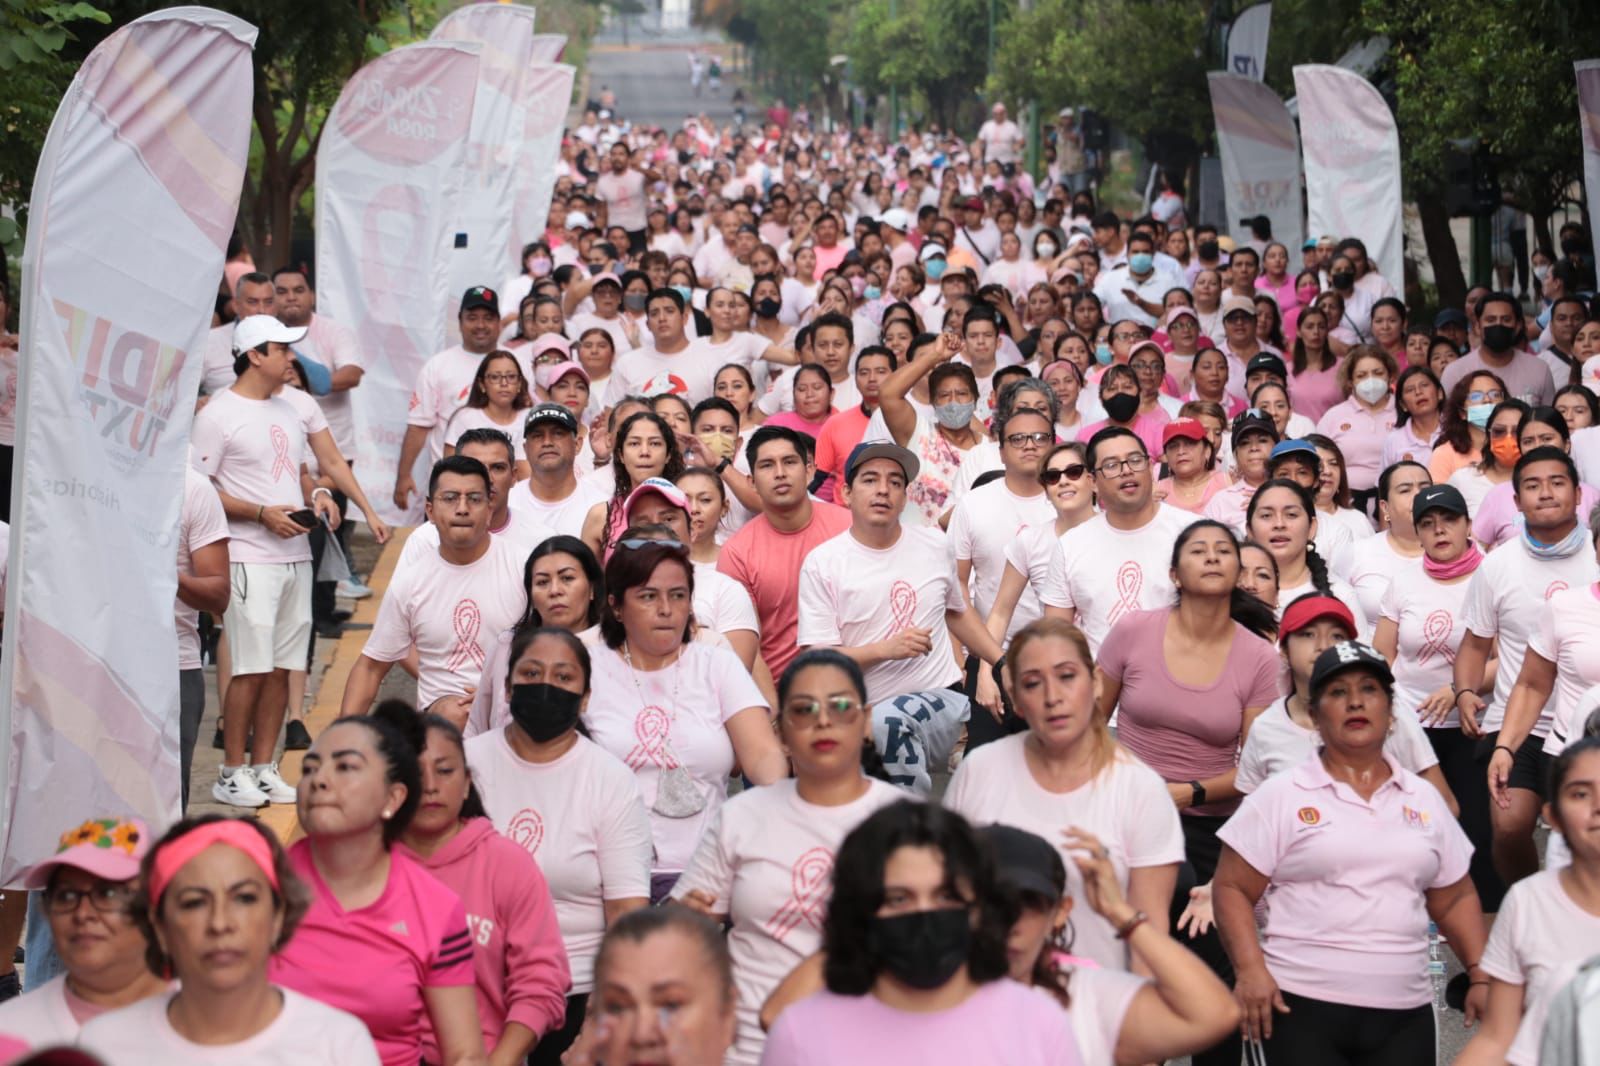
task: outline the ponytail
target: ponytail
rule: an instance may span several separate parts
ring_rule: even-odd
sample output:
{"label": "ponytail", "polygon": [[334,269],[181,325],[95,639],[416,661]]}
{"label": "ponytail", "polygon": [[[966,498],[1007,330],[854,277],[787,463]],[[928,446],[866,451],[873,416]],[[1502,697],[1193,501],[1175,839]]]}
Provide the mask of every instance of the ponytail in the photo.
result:
{"label": "ponytail", "polygon": [[1306,567],[1311,577],[1314,588],[1323,595],[1336,597],[1332,590],[1328,566],[1316,549],[1314,541],[1308,540],[1305,552]]}

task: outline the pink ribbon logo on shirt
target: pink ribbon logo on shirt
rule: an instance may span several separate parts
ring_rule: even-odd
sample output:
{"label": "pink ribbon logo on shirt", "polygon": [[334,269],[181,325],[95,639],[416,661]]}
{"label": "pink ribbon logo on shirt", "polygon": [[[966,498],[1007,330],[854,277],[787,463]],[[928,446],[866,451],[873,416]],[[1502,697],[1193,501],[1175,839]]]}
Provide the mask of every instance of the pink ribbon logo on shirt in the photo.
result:
{"label": "pink ribbon logo on shirt", "polygon": [[452,622],[457,641],[445,665],[447,671],[456,671],[465,668],[470,662],[481,670],[485,661],[485,654],[478,642],[478,637],[481,625],[481,612],[474,600],[469,598],[459,601],[453,612]]}
{"label": "pink ribbon logo on shirt", "polygon": [[536,856],[544,835],[544,826],[542,818],[537,811],[527,808],[519,812],[509,822],[505,834],[508,839],[526,849],[530,855]]}
{"label": "pink ribbon logo on shirt", "polygon": [[1120,566],[1116,575],[1116,583],[1117,601],[1108,615],[1108,624],[1115,624],[1123,615],[1140,609],[1139,596],[1142,589],[1143,574],[1141,565],[1134,561],[1127,561]]}
{"label": "pink ribbon logo on shirt", "polygon": [[675,769],[679,764],[667,749],[672,727],[672,716],[661,707],[652,705],[644,707],[635,719],[635,731],[638,742],[628,755],[625,761],[630,768],[637,770],[648,763],[662,769]]}
{"label": "pink ribbon logo on shirt", "polygon": [[289,442],[287,434],[278,424],[272,424],[269,430],[269,436],[274,455],[271,476],[275,482],[281,479],[284,474],[294,474],[294,467],[289,455]]}
{"label": "pink ribbon logo on shirt", "polygon": [[894,632],[914,626],[917,608],[917,593],[913,586],[904,581],[898,580],[892,584],[889,597]]}
{"label": "pink ribbon logo on shirt", "polygon": [[1542,598],[1547,601],[1559,592],[1567,590],[1570,586],[1564,581],[1558,580],[1551,583],[1545,590]]}
{"label": "pink ribbon logo on shirt", "polygon": [[802,854],[792,867],[792,896],[773,916],[766,925],[767,932],[776,939],[782,940],[803,922],[820,932],[822,927],[822,913],[826,902],[827,890],[834,862],[832,852],[824,847],[815,847]]}
{"label": "pink ribbon logo on shirt", "polygon": [[1418,653],[1417,660],[1419,665],[1425,664],[1436,654],[1443,656],[1448,663],[1454,664],[1456,652],[1448,643],[1453,627],[1453,620],[1450,612],[1440,608],[1430,613],[1425,619],[1423,625],[1423,645]]}

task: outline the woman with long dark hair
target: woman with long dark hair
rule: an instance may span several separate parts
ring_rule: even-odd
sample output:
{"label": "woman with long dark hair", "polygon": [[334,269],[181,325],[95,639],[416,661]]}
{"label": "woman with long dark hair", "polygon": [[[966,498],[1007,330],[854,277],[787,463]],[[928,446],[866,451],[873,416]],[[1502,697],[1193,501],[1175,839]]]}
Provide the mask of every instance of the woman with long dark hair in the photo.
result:
{"label": "woman with long dark hair", "polygon": [[1426,365],[1413,365],[1402,370],[1396,384],[1396,427],[1386,439],[1383,452],[1382,465],[1386,469],[1402,459],[1415,461],[1426,466],[1442,433],[1445,392],[1437,376]]}
{"label": "woman with long dark hair", "polygon": [[611,498],[602,504],[594,504],[585,519],[581,538],[598,559],[609,559],[616,538],[628,523],[624,504],[635,487],[647,478],[660,477],[673,481],[682,474],[685,464],[678,445],[677,435],[662,416],[652,411],[634,413],[623,422],[617,434],[614,458],[615,484]]}
{"label": "woman with long dark hair", "polygon": [[1250,538],[1266,547],[1277,563],[1279,576],[1279,617],[1281,621],[1283,607],[1301,595],[1314,590],[1341,600],[1351,608],[1357,624],[1358,635],[1367,631],[1369,624],[1359,605],[1354,589],[1340,579],[1331,575],[1314,542],[1318,520],[1311,491],[1296,482],[1285,479],[1272,479],[1265,483],[1252,498],[1247,509],[1247,527]]}
{"label": "woman with long dark hair", "polygon": [[507,434],[513,444],[513,460],[518,482],[530,474],[523,448],[522,411],[533,405],[528,382],[516,357],[508,351],[496,350],[484,356],[476,372],[466,403],[451,416],[444,431],[444,455],[455,454],[456,443],[463,434],[473,429],[491,428]]}
{"label": "woman with long dark hair", "polygon": [[1427,462],[1435,483],[1443,484],[1457,471],[1480,461],[1488,444],[1486,429],[1491,412],[1507,395],[1504,384],[1498,376],[1487,371],[1476,371],[1462,377],[1450,391],[1441,409],[1441,426],[1439,440]]}

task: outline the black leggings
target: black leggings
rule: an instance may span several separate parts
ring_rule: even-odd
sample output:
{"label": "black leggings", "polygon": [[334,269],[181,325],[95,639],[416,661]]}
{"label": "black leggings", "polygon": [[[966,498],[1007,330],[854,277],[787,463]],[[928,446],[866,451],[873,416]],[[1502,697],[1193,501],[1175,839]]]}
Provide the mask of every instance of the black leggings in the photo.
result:
{"label": "black leggings", "polygon": [[527,1058],[527,1066],[560,1066],[562,1056],[576,1040],[584,1022],[589,993],[567,996],[567,1009],[564,1023],[561,1028],[547,1033],[539,1040]]}
{"label": "black leggings", "polygon": [[[1216,926],[1200,937],[1192,937],[1176,930],[1177,918],[1188,904],[1188,888],[1195,884],[1205,884],[1214,878],[1222,844],[1216,833],[1226,821],[1225,816],[1181,815],[1180,820],[1185,840],[1186,866],[1191,876],[1181,872],[1170,915],[1174,936],[1198,956],[1227,986],[1232,987],[1235,975]],[[1192,1057],[1193,1066],[1238,1066],[1242,1053],[1242,1037],[1236,1028],[1215,1045],[1197,1052]]]}
{"label": "black leggings", "polygon": [[[974,655],[968,655],[963,692],[973,702],[967,725],[967,754],[982,745],[1027,730],[1027,723],[1015,712],[1001,679],[1001,667],[997,664],[990,666]],[[988,670],[1000,688],[1004,713],[1003,720],[997,721],[990,711],[975,702],[977,682],[980,670]]]}
{"label": "black leggings", "polygon": [[1290,1013],[1275,1013],[1272,1022],[1273,1037],[1263,1043],[1269,1066],[1418,1066],[1435,1062],[1436,1036],[1432,1005],[1426,1004],[1406,1010],[1359,1007],[1317,1000],[1284,991],[1282,995]]}
{"label": "black leggings", "polygon": [[1457,726],[1424,729],[1439,764],[1440,771],[1455,796],[1460,809],[1459,823],[1473,846],[1469,871],[1484,911],[1491,914],[1499,911],[1506,889],[1493,865],[1490,799],[1487,784],[1487,755],[1480,758],[1477,752],[1479,739],[1465,735]]}

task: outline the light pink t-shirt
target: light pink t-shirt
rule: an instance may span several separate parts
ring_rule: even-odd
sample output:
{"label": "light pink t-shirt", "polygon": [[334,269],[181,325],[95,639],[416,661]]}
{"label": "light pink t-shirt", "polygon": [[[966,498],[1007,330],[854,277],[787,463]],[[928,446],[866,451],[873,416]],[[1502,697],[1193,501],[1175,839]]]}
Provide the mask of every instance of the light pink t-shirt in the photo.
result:
{"label": "light pink t-shirt", "polygon": [[617,356],[605,391],[605,404],[614,405],[625,395],[641,394],[651,396],[666,393],[681,395],[692,405],[713,394],[714,374],[727,360],[718,361],[717,352],[695,347],[699,341],[691,341],[686,348],[676,353],[664,354],[652,346],[638,348]]}
{"label": "light pink t-shirt", "polygon": [[[1166,426],[1172,419],[1163,408],[1158,407],[1154,410],[1136,415],[1130,427],[1143,443],[1148,453],[1153,456],[1159,456],[1162,451],[1163,435]],[[1098,432],[1110,424],[1108,419],[1103,418],[1083,426],[1079,431],[1076,439],[1085,444]]]}
{"label": "light pink t-shirt", "polygon": [[[1232,641],[1215,681],[1202,688],[1177,681],[1168,670],[1162,650],[1172,607],[1126,614],[1109,632],[1096,659],[1105,676],[1121,683],[1118,705],[1118,740],[1166,780],[1183,782],[1224,774],[1236,766],[1245,709],[1268,707],[1278,697],[1279,656],[1270,644],[1234,622]],[[1188,814],[1226,816],[1236,808],[1237,800],[1225,800],[1185,809]]]}
{"label": "light pink t-shirt", "polygon": [[[364,367],[364,357],[355,335],[350,329],[314,312],[309,323],[307,336],[292,346],[296,354],[310,359],[322,365],[332,374],[351,366]],[[327,420],[330,430],[341,453],[348,458],[355,457],[356,437],[351,390],[340,390],[315,398]]]}
{"label": "light pink t-shirt", "polygon": [[593,988],[593,959],[606,929],[604,905],[606,900],[648,899],[652,848],[649,818],[635,776],[621,761],[581,735],[572,748],[551,763],[529,763],[517,756],[499,728],[469,739],[465,747],[468,764],[497,831],[535,857],[548,885],[571,970],[572,994],[588,993]]}
{"label": "light pink t-shirt", "polygon": [[596,195],[607,205],[607,221],[612,226],[619,226],[628,231],[633,232],[644,230],[647,222],[646,203],[646,179],[644,174],[630,167],[618,175],[608,167],[597,179],[594,186]]}
{"label": "light pink t-shirt", "polygon": [[282,986],[283,1005],[278,1015],[260,1032],[246,1040],[223,1046],[194,1044],[178,1033],[171,1025],[168,1012],[174,993],[150,997],[86,1024],[77,1045],[106,1061],[128,1066],[214,1066],[225,1061],[230,1066],[280,1066],[286,1062],[302,1066],[377,1066],[380,1060],[372,1038],[358,1017]]}
{"label": "light pink t-shirt", "polygon": [[1273,776],[1247,797],[1219,833],[1220,839],[1269,882],[1262,948],[1269,971],[1283,990],[1310,998],[1359,1007],[1407,1009],[1428,1003],[1433,996],[1427,972],[1429,924],[1425,892],[1458,883],[1467,873],[1472,847],[1438,791],[1385,755],[1392,776],[1367,801],[1330,776],[1315,753],[1301,767]]}
{"label": "light pink t-shirt", "polygon": [[[229,388],[211,399],[194,419],[191,441],[191,460],[198,469],[210,477],[221,492],[262,506],[288,506],[298,511],[305,506],[300,483],[301,464],[311,455],[306,438],[329,427],[319,409],[309,405],[304,415],[284,395],[254,401]],[[292,563],[311,560],[310,540],[303,535],[284,539],[250,518],[229,518],[230,560],[235,563]]]}
{"label": "light pink t-shirt", "polygon": [[429,467],[442,457],[447,425],[452,415],[467,402],[477,370],[485,356],[470,353],[458,344],[433,355],[424,364],[410,398],[407,425],[429,429],[425,453]]}
{"label": "light pink t-shirt", "polygon": [[[1333,559],[1329,561],[1333,573],[1347,582],[1355,592],[1359,609],[1364,617],[1374,621],[1380,616],[1383,598],[1392,581],[1402,574],[1422,571],[1422,555],[1408,556],[1397,551],[1388,533],[1380,533],[1372,536],[1360,538],[1337,550]],[[1319,528],[1323,516],[1319,513]],[[1279,599],[1283,603],[1292,602]]]}
{"label": "light pink t-shirt", "polygon": [[[1492,548],[1520,535],[1518,519],[1522,515],[1516,504],[1513,484],[1509,480],[1490,487],[1473,514],[1472,527],[1473,536],[1485,549]],[[1589,514],[1600,501],[1600,491],[1587,483],[1581,483],[1578,513],[1581,521],[1586,521]]]}
{"label": "light pink t-shirt", "polygon": [[[1316,730],[1301,726],[1289,716],[1285,698],[1279,698],[1255,719],[1241,749],[1234,786],[1242,793],[1250,794],[1272,775],[1299,767],[1321,746]],[[1419,775],[1425,770],[1438,764],[1438,759],[1420,725],[1414,718],[1400,714],[1395,716],[1395,727],[1383,744],[1385,752],[1406,769]]]}
{"label": "light pink t-shirt", "polygon": [[1345,457],[1346,472],[1351,490],[1362,491],[1374,488],[1382,471],[1381,463],[1385,440],[1394,427],[1396,414],[1392,394],[1385,407],[1373,412],[1351,398],[1327,410],[1317,422],[1317,431],[1335,441]]}
{"label": "light pink t-shirt", "polygon": [[[1017,497],[1001,479],[970,491],[954,508],[948,529],[949,544],[956,560],[972,562],[973,604],[981,617],[987,617],[997,595],[1006,564],[1008,547],[1022,540],[1031,529],[1042,527],[1053,531],[1055,511],[1044,491],[1029,497]],[[1042,608],[1032,587],[1024,589],[1006,633],[1007,640],[1025,625],[1042,616]]]}
{"label": "light pink t-shirt", "polygon": [[504,425],[497,423],[491,418],[487,409],[462,406],[449,417],[444,431],[443,444],[455,447],[462,435],[473,429],[492,429],[506,434],[513,442],[513,462],[525,462],[523,431],[527,412],[523,410],[514,412],[511,422]]}
{"label": "light pink t-shirt", "polygon": [[1600,586],[1591,584],[1554,593],[1544,604],[1538,626],[1529,639],[1528,648],[1556,665],[1556,684],[1550,707],[1551,727],[1543,749],[1549,755],[1559,755],[1582,728],[1582,721],[1575,721],[1574,714],[1586,691],[1600,681]]}
{"label": "light pink t-shirt", "polygon": [[843,996],[823,990],[789,1007],[780,1015],[767,1039],[762,1066],[811,1066],[818,1063],[916,1063],[920,1066],[1082,1066],[1081,1058],[1067,1013],[1049,993],[1003,978],[980,986],[961,1005],[934,1013],[909,1013],[886,1005],[871,995]]}
{"label": "light pink t-shirt", "polygon": [[1040,597],[1043,605],[1073,609],[1077,623],[1096,652],[1113,625],[1130,611],[1148,610],[1172,604],[1176,592],[1170,577],[1171,551],[1178,535],[1196,519],[1192,514],[1166,504],[1159,504],[1152,520],[1136,530],[1114,529],[1102,513],[1068,531],[1060,538],[1061,552],[1055,561],[1060,571],[1052,569]]}
{"label": "light pink t-shirt", "polygon": [[472,942],[461,899],[399,850],[391,850],[388,881],[377,901],[352,912],[342,907],[316,871],[307,838],[289,847],[289,864],[311,891],[313,901],[289,943],[269,960],[269,976],[274,983],[355,1015],[367,1026],[384,1066],[416,1066],[429,1023],[424,1001],[424,989],[474,986]]}
{"label": "light pink t-shirt", "polygon": [[[82,1026],[107,1011],[72,994],[66,987],[66,975],[62,974],[25,993],[0,1004],[0,1036],[19,1039],[27,1049],[74,1044]],[[0,1059],[9,1063],[9,1057]]]}
{"label": "light pink t-shirt", "polygon": [[1308,366],[1305,371],[1298,373],[1290,372],[1289,391],[1293,410],[1316,422],[1330,409],[1343,402],[1345,398],[1338,381],[1339,360],[1335,360],[1326,370],[1315,370]]}
{"label": "light pink t-shirt", "polygon": [[584,522],[591,508],[597,503],[606,502],[607,496],[597,487],[580,478],[570,496],[553,503],[548,503],[537,498],[532,494],[527,481],[515,485],[510,493],[509,509],[513,512],[530,514],[540,524],[559,534],[577,537],[581,535]]}
{"label": "light pink t-shirt", "polygon": [[695,889],[714,897],[716,912],[730,915],[733,927],[728,936],[737,993],[738,1034],[725,1063],[753,1066],[760,1061],[764,1036],[758,1016],[763,1002],[798,964],[821,948],[821,929],[831,891],[834,856],[845,836],[877,809],[907,797],[908,793],[882,781],[866,778],[867,792],[850,803],[830,808],[803,801],[792,778],[746,791],[728,800],[702,839],[688,868],[673,889],[672,898],[681,899]]}
{"label": "light pink t-shirt", "polygon": [[[207,478],[192,466],[186,466],[184,494],[178,536],[177,567],[179,572],[192,574],[190,567],[191,554],[211,544],[226,540],[230,536],[227,519],[216,491]],[[198,634],[198,611],[175,598],[175,619],[178,641],[178,667],[179,671],[202,668],[201,652]]]}
{"label": "light pink t-shirt", "polygon": [[[490,529],[491,538],[508,542],[515,556],[525,565],[528,556],[545,540],[554,535],[555,531],[543,525],[530,511],[508,511],[505,525]],[[397,574],[420,557],[438,554],[439,530],[430,522],[416,528],[406,539],[396,570]]]}
{"label": "light pink t-shirt", "polygon": [[501,632],[515,624],[526,609],[527,598],[523,582],[524,559],[509,541],[491,537],[489,549],[477,560],[464,566],[448,562],[437,552],[421,555],[395,574],[379,606],[378,614],[362,654],[379,662],[399,662],[415,647],[419,657],[418,704],[425,708],[444,696],[464,693],[478,684],[489,646]]}
{"label": "light pink t-shirt", "polygon": [[1117,940],[1110,924],[1093,913],[1084,896],[1082,878],[1061,837],[1061,830],[1071,825],[1096,835],[1107,848],[1119,882],[1126,892],[1131,869],[1176,864],[1184,860],[1184,843],[1178,813],[1160,776],[1124,750],[1089,783],[1067,794],[1048,791],[1038,783],[1025,759],[1025,734],[1015,734],[972,750],[960,763],[942,802],[977,825],[1003,824],[1030,831],[1059,846],[1067,869],[1068,891],[1076,902],[1072,921],[1076,932],[1073,952],[1109,968],[1127,970],[1130,960],[1125,942]]}
{"label": "light pink t-shirt", "polygon": [[903,694],[934,691],[960,682],[962,673],[954,657],[945,617],[946,611],[961,611],[965,605],[944,533],[935,526],[902,526],[898,540],[886,550],[871,548],[846,531],[812,551],[800,568],[798,640],[801,647],[828,646],[858,647],[882,641],[909,627],[929,629],[932,648],[926,654],[878,663],[865,670],[869,698],[874,704]]}
{"label": "light pink t-shirt", "polygon": [[1559,870],[1546,869],[1514,884],[1508,891],[1490,933],[1481,964],[1488,976],[1523,988],[1523,1016],[1505,1060],[1512,1066],[1538,1066],[1540,1042],[1551,999],[1564,988],[1584,962],[1600,953],[1600,918],[1577,905],[1561,885]]}
{"label": "light pink t-shirt", "polygon": [[734,652],[697,641],[686,645],[674,664],[657,671],[635,671],[611,648],[602,646],[592,651],[592,689],[585,718],[595,742],[628,765],[635,773],[647,809],[654,807],[663,772],[681,766],[687,769],[704,802],[703,810],[689,817],[675,818],[650,812],[655,851],[653,873],[683,872],[700,838],[726,798],[726,781],[736,759],[725,723],[747,708],[768,709],[767,702]]}
{"label": "light pink t-shirt", "polygon": [[[1398,654],[1393,664],[1395,683],[1393,706],[1413,721],[1419,704],[1438,689],[1453,684],[1453,665],[1466,629],[1462,613],[1471,578],[1442,583],[1430,577],[1420,565],[1397,573],[1381,600],[1380,616],[1398,624]],[[1459,711],[1453,707],[1436,728],[1456,728],[1460,723]]]}

